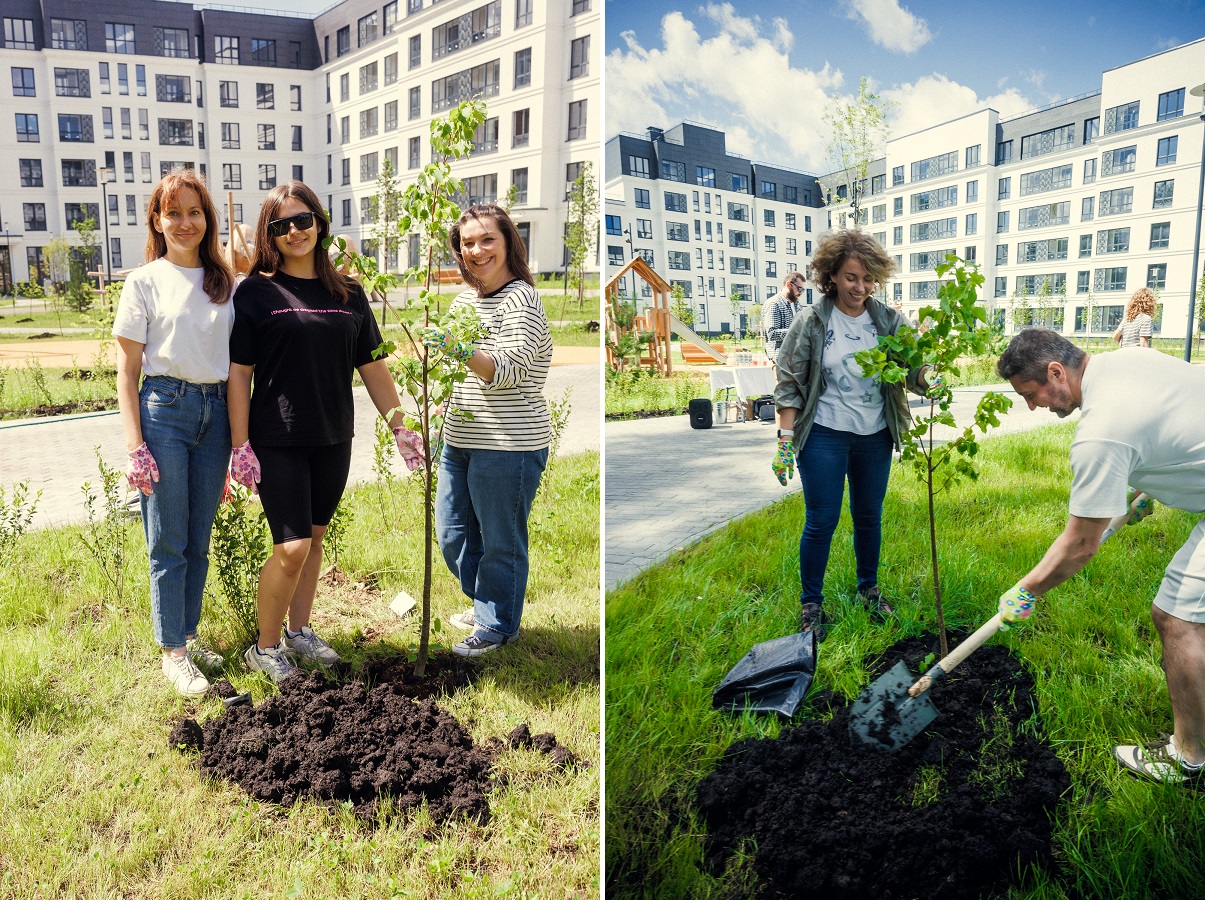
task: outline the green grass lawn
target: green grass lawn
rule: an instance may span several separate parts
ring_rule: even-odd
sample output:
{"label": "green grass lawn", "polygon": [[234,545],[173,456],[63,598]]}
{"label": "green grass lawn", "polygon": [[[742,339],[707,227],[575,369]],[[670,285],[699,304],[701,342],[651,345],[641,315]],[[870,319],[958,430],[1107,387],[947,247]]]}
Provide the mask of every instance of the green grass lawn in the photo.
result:
{"label": "green grass lawn", "polygon": [[[79,405],[99,401],[105,408],[116,409],[115,371],[109,368],[97,369],[95,360],[80,360],[75,367],[43,367],[35,362],[22,366],[0,366],[0,419],[16,419],[28,417],[32,409],[43,406],[93,408]],[[80,369],[87,371],[87,377],[80,377]]]}
{"label": "green grass lawn", "polygon": [[[173,693],[161,674],[149,619],[145,546],[136,519],[127,524],[126,586],[119,597],[81,543],[81,527],[27,533],[0,561],[0,897],[145,898],[341,898],[600,897],[599,455],[590,453],[553,460],[532,512],[531,573],[521,641],[477,662],[474,684],[441,703],[481,742],[528,722],[533,733],[548,731],[591,767],[561,773],[540,754],[506,750],[496,765],[489,824],[434,828],[425,812],[408,819],[363,823],[345,809],[304,800],[286,809],[253,801],[236,785],[202,779],[191,758],[168,747],[168,732],[183,716],[215,717],[223,710],[218,700],[186,701]],[[364,589],[322,589],[313,624],[351,664],[403,654],[418,640],[416,619],[398,620],[386,606],[399,589],[421,592],[421,492],[413,480],[363,485],[343,498],[351,516],[338,562],[350,579],[375,587],[380,596],[366,597]],[[264,677],[247,673],[215,596],[210,596],[200,630],[232,659],[225,674],[239,691],[251,691],[257,703],[275,690]],[[441,622],[468,604],[436,553],[433,610]],[[446,651],[461,634],[445,627],[433,633],[432,646]],[[212,569],[208,591],[220,591]]]}
{"label": "green grass lawn", "polygon": [[[721,714],[711,710],[711,692],[753,644],[795,631],[798,623],[798,540],[805,514],[797,492],[688,548],[609,594],[606,600],[606,889],[608,898],[726,898],[747,896],[748,868],[718,879],[702,873],[702,827],[693,810],[697,782],[714,769],[727,746],[744,737],[778,735],[781,726],[775,719]],[[1040,600],[1031,622],[993,640],[1015,648],[1035,676],[1045,730],[1072,777],[1072,787],[1060,808],[1054,839],[1064,873],[1028,872],[1009,899],[1200,897],[1200,864],[1205,857],[1205,803],[1178,788],[1146,783],[1124,774],[1110,756],[1113,744],[1146,741],[1171,728],[1170,708],[1149,607],[1166,565],[1198,517],[1161,507],[1151,518],[1111,539],[1084,571]],[[979,454],[980,479],[938,497],[939,558],[946,615],[951,627],[975,628],[995,613],[997,597],[1033,566],[1066,523],[1071,424],[988,440]],[[866,662],[903,636],[933,628],[926,498],[911,474],[896,466],[886,500],[880,584],[900,613],[895,624],[874,625],[853,598],[855,585],[848,511],[835,537],[826,580],[826,608],[837,620],[821,650],[814,687],[855,697],[868,681]]]}
{"label": "green grass lawn", "polygon": [[[79,313],[65,308],[57,313],[52,310],[27,311],[23,308],[15,311],[12,307],[0,305],[0,329],[12,328],[33,330],[14,333],[0,331],[0,343],[28,343],[33,350],[38,342],[29,340],[30,333],[49,333],[55,335],[54,339],[77,340],[102,336],[99,313],[95,310]],[[89,333],[65,330],[78,328],[90,329]]]}

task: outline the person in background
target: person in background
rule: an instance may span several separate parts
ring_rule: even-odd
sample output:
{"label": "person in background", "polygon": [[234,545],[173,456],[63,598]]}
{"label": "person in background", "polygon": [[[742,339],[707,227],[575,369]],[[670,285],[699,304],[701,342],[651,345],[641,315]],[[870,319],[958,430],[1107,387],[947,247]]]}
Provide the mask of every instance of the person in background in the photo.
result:
{"label": "person in background", "polygon": [[[1129,486],[1164,504],[1198,514],[1205,512],[1205,418],[1201,415],[1199,398],[1205,394],[1205,370],[1161,353],[1147,354],[1131,348],[1091,357],[1054,331],[1027,328],[1014,337],[996,367],[1032,409],[1043,406],[1063,418],[1078,408],[1081,414],[1069,452],[1072,474],[1068,522],[1037,565],[1000,598],[998,610],[1004,623],[1016,623],[1030,616],[1036,599],[1074,576],[1096,555],[1110,520],[1126,511]],[[1205,787],[1205,519],[1200,519],[1169,563],[1150,610],[1163,650],[1163,662],[1172,712],[1173,732],[1169,737],[1144,744],[1114,746],[1114,757],[1125,769],[1137,775],[1168,783]],[[1116,615],[1125,616],[1138,609],[1119,608]]]}
{"label": "person in background", "polygon": [[125,280],[112,331],[117,341],[117,397],[128,450],[127,480],[139,492],[143,526],[148,548],[152,618],[155,640],[162,648],[162,671],[175,690],[186,697],[202,696],[210,686],[200,667],[212,670],[222,666],[223,658],[197,641],[213,521],[223,492],[230,451],[226,395],[235,278],[222,253],[218,236],[220,220],[203,180],[190,168],[167,175],[155,186],[147,206],[146,262]]}
{"label": "person in background", "polygon": [[[822,588],[833,535],[840,518],[846,480],[849,484],[859,598],[875,617],[886,618],[895,614],[877,585],[881,538],[881,520],[893,449],[900,447],[900,433],[911,421],[903,386],[886,384],[863,376],[853,355],[876,346],[880,335],[894,334],[908,323],[904,317],[873,297],[891,277],[894,263],[874,238],[861,231],[834,231],[819,241],[811,265],[810,279],[824,295],[817,304],[803,308],[786,333],[777,361],[777,385],[774,396],[778,425],[778,446],[772,467],[781,484],[786,486],[797,463],[803,487],[806,515],[800,542],[801,632],[815,632],[817,642],[825,637]],[[908,372],[907,387],[917,393],[943,387],[939,378],[928,379],[930,366]]]}
{"label": "person in background", "polygon": [[1126,306],[1122,323],[1114,333],[1113,339],[1120,344],[1120,348],[1137,347],[1150,347],[1153,328],[1153,315],[1155,311],[1155,295],[1151,289],[1144,287],[1137,290],[1132,296]]}
{"label": "person in background", "polygon": [[[552,428],[542,391],[551,361],[552,342],[545,312],[526,261],[526,248],[512,220],[502,208],[490,203],[467,208],[451,231],[450,244],[462,276],[470,288],[457,297],[452,306],[468,305],[476,309],[486,335],[472,347],[459,342],[449,331],[436,328],[425,331],[424,344],[469,368],[470,376],[454,388],[445,428],[436,501],[436,529],[443,558],[474,608],[449,616],[451,625],[472,633],[452,648],[455,654],[473,658],[517,640],[524,604],[529,569],[527,520],[547,461]],[[459,416],[457,410],[468,412],[473,418]]]}
{"label": "person in background", "polygon": [[336,664],[341,658],[310,626],[322,559],[323,538],[344,490],[349,473],[354,420],[353,373],[358,371],[376,409],[392,426],[397,444],[411,471],[421,464],[423,453],[419,437],[401,427],[402,413],[396,388],[385,360],[372,358],[382,338],[361,286],[337,273],[322,243],[330,227],[318,197],[304,183],[293,181],[270,190],[262,205],[255,236],[255,258],[250,275],[234,296],[235,322],[230,338],[229,401],[232,478],[259,494],[272,536],[272,552],[261,571],[258,588],[258,640],[243,654],[248,666],[279,683],[296,672],[295,660],[324,665]]}
{"label": "person in background", "polygon": [[799,299],[804,291],[804,277],[798,270],[786,273],[783,284],[783,289],[767,302],[763,315],[766,353],[771,363],[775,362],[787,331],[799,310]]}

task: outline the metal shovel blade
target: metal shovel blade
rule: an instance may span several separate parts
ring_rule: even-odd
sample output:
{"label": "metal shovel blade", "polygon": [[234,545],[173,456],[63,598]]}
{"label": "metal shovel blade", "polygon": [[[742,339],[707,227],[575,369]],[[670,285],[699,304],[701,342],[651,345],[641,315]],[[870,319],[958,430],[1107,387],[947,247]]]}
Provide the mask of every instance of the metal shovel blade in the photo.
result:
{"label": "metal shovel blade", "polygon": [[849,726],[851,739],[888,751],[895,751],[903,747],[926,728],[939,715],[927,691],[915,698],[909,696],[908,689],[917,681],[902,661],[898,663],[866,688],[851,706]]}

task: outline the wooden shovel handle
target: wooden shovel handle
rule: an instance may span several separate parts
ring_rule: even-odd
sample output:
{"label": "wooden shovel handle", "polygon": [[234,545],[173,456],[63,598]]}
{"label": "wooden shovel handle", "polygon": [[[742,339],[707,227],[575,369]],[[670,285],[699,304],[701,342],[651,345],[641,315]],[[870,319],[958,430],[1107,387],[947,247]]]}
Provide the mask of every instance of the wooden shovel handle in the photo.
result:
{"label": "wooden shovel handle", "polygon": [[909,696],[916,697],[928,690],[936,680],[948,674],[952,671],[999,630],[1001,623],[1001,614],[997,613],[957,647],[928,670],[908,691]]}

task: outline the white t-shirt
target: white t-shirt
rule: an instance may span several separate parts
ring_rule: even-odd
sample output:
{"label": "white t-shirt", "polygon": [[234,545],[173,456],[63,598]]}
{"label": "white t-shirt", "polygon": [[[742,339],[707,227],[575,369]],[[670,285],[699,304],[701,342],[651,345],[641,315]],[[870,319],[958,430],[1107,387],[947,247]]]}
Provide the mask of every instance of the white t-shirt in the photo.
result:
{"label": "white t-shirt", "polygon": [[230,302],[213,304],[203,288],[204,268],[182,268],[160,258],[133,271],[124,283],[112,331],[113,335],[144,344],[142,367],[145,376],[165,375],[200,385],[227,381],[229,366],[229,340],[234,318],[234,305]]}
{"label": "white t-shirt", "polygon": [[1082,381],[1082,413],[1071,448],[1073,476],[1070,499],[1070,514],[1087,518],[1114,517],[1126,511],[1126,485],[1139,489],[1165,505],[1194,512],[1205,512],[1205,420],[1200,401],[1205,395],[1205,369],[1161,353],[1139,348],[1130,348],[1091,357]]}
{"label": "white t-shirt", "polygon": [[855,353],[878,346],[878,333],[868,311],[853,319],[834,307],[828,326],[822,360],[826,374],[827,386],[818,400],[815,422],[831,429],[863,435],[874,434],[886,427],[882,393],[877,379],[863,377],[860,366],[853,359]]}

